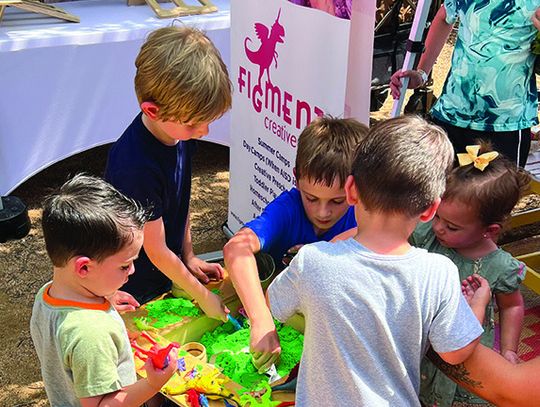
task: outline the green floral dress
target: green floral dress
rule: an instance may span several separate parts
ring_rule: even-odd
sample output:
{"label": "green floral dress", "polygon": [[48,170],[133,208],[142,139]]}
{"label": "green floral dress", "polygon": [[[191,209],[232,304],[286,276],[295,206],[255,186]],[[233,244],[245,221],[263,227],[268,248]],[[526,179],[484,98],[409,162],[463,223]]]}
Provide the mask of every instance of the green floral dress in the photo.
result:
{"label": "green floral dress", "polygon": [[[454,250],[443,246],[439,243],[432,229],[431,223],[421,223],[413,233],[410,239],[411,244],[417,247],[424,248],[430,252],[442,254],[452,260],[459,270],[460,281],[475,273],[476,273],[488,280],[493,295],[501,293],[508,294],[518,290],[520,284],[524,279],[526,270],[525,265],[514,258],[504,250],[499,248],[495,251],[481,258],[474,260],[464,258]],[[454,401],[461,401],[471,403],[488,403],[461,388],[435,367],[428,359],[424,357],[421,368],[420,400],[426,405],[431,406],[436,403],[440,407],[450,407]],[[485,320],[483,325],[484,333],[481,338],[481,343],[491,348],[494,344],[495,331],[494,312],[494,296],[486,308]]]}

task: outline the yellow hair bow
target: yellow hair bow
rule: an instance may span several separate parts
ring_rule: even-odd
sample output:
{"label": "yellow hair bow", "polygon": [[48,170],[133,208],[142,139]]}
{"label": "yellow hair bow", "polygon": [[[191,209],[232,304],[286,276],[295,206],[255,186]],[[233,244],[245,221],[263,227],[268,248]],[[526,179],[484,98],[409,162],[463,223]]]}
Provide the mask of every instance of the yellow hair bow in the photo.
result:
{"label": "yellow hair bow", "polygon": [[478,156],[478,153],[480,149],[480,145],[471,145],[466,147],[467,153],[461,153],[457,154],[458,160],[460,166],[464,166],[473,163],[474,167],[482,171],[487,167],[489,163],[497,157],[499,153],[495,151],[485,153]]}

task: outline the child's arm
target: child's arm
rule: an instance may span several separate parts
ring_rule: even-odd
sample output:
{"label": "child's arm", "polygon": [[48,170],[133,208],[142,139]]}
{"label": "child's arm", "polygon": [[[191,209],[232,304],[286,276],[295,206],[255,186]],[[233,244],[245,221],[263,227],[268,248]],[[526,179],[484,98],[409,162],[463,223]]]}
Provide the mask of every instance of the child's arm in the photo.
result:
{"label": "child's arm", "polygon": [[113,305],[116,310],[120,312],[133,311],[140,306],[139,302],[130,294],[124,291],[118,290],[111,296],[106,299]]}
{"label": "child's arm", "polygon": [[538,8],[537,8],[531,19],[532,19],[532,21],[537,30],[540,31],[540,7]]}
{"label": "child's arm", "polygon": [[140,406],[159,392],[176,370],[177,364],[177,359],[175,352],[171,352],[169,356],[170,357],[169,364],[165,369],[154,368],[150,357],[145,364],[145,369],[148,377],[139,380],[133,384],[125,387],[118,391],[111,393],[94,397],[84,398],[80,399],[81,407],[89,407]]}
{"label": "child's arm", "polygon": [[462,281],[462,292],[467,302],[480,323],[483,324],[484,320],[486,307],[491,298],[491,292],[489,282],[484,278],[477,274],[473,274]]}
{"label": "child's arm", "polygon": [[176,283],[195,299],[202,309],[209,317],[222,320],[226,323],[228,310],[220,298],[220,297],[206,289],[186,267],[177,255],[167,247],[165,237],[165,230],[162,217],[147,223],[144,228],[144,241],[143,245],[146,253],[154,265],[164,274],[174,282]]}
{"label": "child's arm", "polygon": [[480,337],[477,338],[464,347],[460,349],[450,352],[439,353],[439,356],[446,362],[452,365],[455,365],[461,363],[467,359],[473,352],[477,346],[480,342]]}
{"label": "child's arm", "polygon": [[495,295],[497,304],[499,309],[500,321],[501,337],[500,354],[512,363],[518,363],[517,350],[521,333],[524,314],[524,303],[521,293],[519,289],[511,293],[507,294],[500,293]]}
{"label": "child's arm", "polygon": [[[462,292],[466,300],[477,319],[482,325],[485,315],[485,309],[491,297],[491,292],[489,284],[487,280],[477,274],[473,274],[462,282]],[[439,353],[439,356],[446,362],[452,365],[454,365],[462,362],[470,356],[480,342],[480,336],[462,348],[451,352]]]}
{"label": "child's arm", "polygon": [[193,251],[189,213],[182,247],[182,259],[189,270],[197,279],[205,284],[209,282],[211,279],[216,280],[222,280],[225,272],[219,263],[209,263],[204,261],[196,256]]}
{"label": "child's arm", "polygon": [[254,253],[260,252],[260,242],[258,236],[250,228],[243,228],[228,241],[223,250],[226,268],[250,320],[251,325],[250,342],[250,349],[254,357],[254,364],[259,368],[278,358],[281,351],[280,345],[273,319],[264,297],[258,274]]}

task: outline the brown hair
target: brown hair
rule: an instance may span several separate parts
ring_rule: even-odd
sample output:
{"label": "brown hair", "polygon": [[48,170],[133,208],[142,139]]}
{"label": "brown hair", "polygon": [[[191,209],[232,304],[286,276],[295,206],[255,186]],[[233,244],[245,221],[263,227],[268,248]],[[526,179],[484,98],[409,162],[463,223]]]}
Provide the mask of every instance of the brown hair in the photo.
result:
{"label": "brown hair", "polygon": [[295,168],[296,179],[306,178],[315,183],[322,183],[328,186],[332,185],[335,179],[339,180],[340,186],[343,187],[347,177],[351,171],[352,160],[356,146],[367,135],[368,127],[354,119],[340,119],[327,116],[315,118],[303,131],[299,137]]}
{"label": "brown hair", "polygon": [[381,122],[370,128],[368,135],[358,146],[352,167],[352,172],[360,198],[367,210],[401,213],[411,216],[417,216],[429,207],[444,192],[446,175],[451,167],[453,159],[453,148],[444,131],[440,128],[416,116],[403,116]]}
{"label": "brown hair", "polygon": [[151,33],[141,48],[135,62],[137,70],[135,78],[135,89],[139,102],[154,102],[159,108],[158,117],[164,121],[175,121],[185,124],[194,124],[213,121],[230,109],[232,100],[232,87],[226,67],[217,49],[207,36],[197,29],[185,26],[171,26],[158,29]]}
{"label": "brown hair", "polygon": [[96,260],[101,261],[123,249],[126,245],[133,241],[133,231],[142,229],[149,216],[149,212],[136,202],[121,193],[101,178],[79,174],[62,185],[58,192],[48,197],[44,203],[42,221],[43,233],[47,252],[54,266],[62,267],[74,256],[83,255]]}
{"label": "brown hair", "polygon": [[[487,165],[483,171],[476,168],[471,164],[454,168],[448,177],[446,190],[443,196],[444,200],[457,200],[474,208],[477,212],[479,218],[485,226],[492,224],[502,224],[506,221],[514,207],[529,186],[531,178],[528,173],[509,160],[499,155]],[[490,144],[480,140],[480,148],[479,155],[493,150]]]}

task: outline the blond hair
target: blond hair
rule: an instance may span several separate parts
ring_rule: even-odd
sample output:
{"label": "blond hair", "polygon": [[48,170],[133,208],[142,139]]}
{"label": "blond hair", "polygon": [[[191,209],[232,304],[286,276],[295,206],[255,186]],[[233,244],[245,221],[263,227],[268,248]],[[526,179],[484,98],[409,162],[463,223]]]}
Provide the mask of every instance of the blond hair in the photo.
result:
{"label": "blond hair", "polygon": [[230,109],[232,100],[231,91],[232,87],[226,67],[217,49],[204,33],[197,29],[185,26],[172,26],[158,29],[151,33],[141,48],[135,62],[137,70],[135,78],[135,89],[139,103],[154,102],[159,108],[158,117],[164,121],[173,121],[185,124],[194,124],[213,121]]}
{"label": "blond hair", "polygon": [[367,136],[358,146],[352,167],[352,172],[359,195],[364,206],[369,210],[391,213],[398,213],[410,216],[418,216],[444,193],[446,176],[452,166],[453,158],[453,148],[444,130],[416,116],[404,116],[380,122],[371,128]]}
{"label": "blond hair", "polygon": [[316,118],[303,130],[299,137],[295,168],[296,179],[306,178],[315,183],[321,183],[330,187],[337,178],[342,188],[344,186],[346,179],[351,172],[352,159],[357,145],[366,135],[368,131],[368,127],[354,119],[339,119],[328,116]]}

